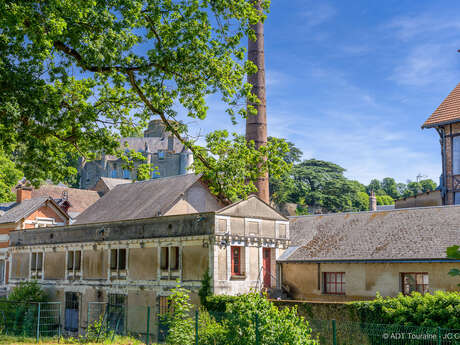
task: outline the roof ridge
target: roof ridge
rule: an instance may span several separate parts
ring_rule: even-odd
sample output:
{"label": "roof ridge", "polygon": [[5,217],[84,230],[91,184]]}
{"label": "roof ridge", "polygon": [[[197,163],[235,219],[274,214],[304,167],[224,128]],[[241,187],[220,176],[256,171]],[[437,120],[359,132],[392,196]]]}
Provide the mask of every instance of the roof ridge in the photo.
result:
{"label": "roof ridge", "polygon": [[288,216],[289,219],[308,218],[322,216],[337,216],[341,215],[360,214],[378,213],[387,212],[385,213],[397,211],[416,210],[430,209],[441,208],[452,208],[459,207],[460,209],[460,205],[443,205],[441,206],[430,206],[416,207],[400,208],[396,208],[388,210],[365,211],[354,211],[346,212],[326,213],[309,215],[293,216]]}

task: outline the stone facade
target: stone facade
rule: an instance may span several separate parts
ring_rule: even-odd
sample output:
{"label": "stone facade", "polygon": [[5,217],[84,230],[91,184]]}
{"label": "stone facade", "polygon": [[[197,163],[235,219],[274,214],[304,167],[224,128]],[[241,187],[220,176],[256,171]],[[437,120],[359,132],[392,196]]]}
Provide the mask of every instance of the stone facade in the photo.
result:
{"label": "stone facade", "polygon": [[[135,312],[136,308],[150,306],[155,316],[160,312],[160,305],[175,286],[177,278],[184,287],[192,291],[192,303],[199,304],[198,292],[204,273],[209,269],[213,293],[235,294],[249,292],[251,288],[275,288],[277,284],[275,277],[276,259],[289,244],[289,221],[254,196],[247,200],[213,212],[173,215],[134,220],[102,223],[80,224],[51,229],[41,229],[35,232],[25,230],[12,232],[11,240],[12,262],[13,268],[9,278],[11,286],[37,277],[53,301],[61,301],[64,309],[67,293],[78,294],[79,304],[78,312],[80,332],[88,327],[88,305],[92,302],[108,302],[112,295],[122,296],[127,310],[127,331],[133,332],[140,331],[146,322],[144,313]],[[32,256],[36,257],[40,252],[43,259],[42,271],[37,273],[30,266]]]}
{"label": "stone facade", "polygon": [[[165,130],[164,126],[160,120],[154,120],[149,123],[149,127],[144,133],[144,137],[139,137],[121,138],[121,143],[124,147],[127,143],[127,149],[134,150],[143,154],[146,159],[143,163],[151,163],[156,169],[152,174],[152,178],[164,177],[184,174],[191,172],[189,168],[193,161],[193,157],[190,151],[185,148],[179,141]],[[135,178],[136,171],[130,171],[123,168],[123,161],[117,157],[103,154],[100,159],[84,163],[79,169],[80,179],[80,188],[87,189],[94,187],[101,177],[120,178],[129,180]]]}
{"label": "stone facade", "polygon": [[[319,301],[347,301],[373,299],[378,292],[383,296],[397,296],[402,290],[402,276],[406,273],[423,273],[427,275],[428,282],[427,292],[433,293],[438,290],[445,291],[459,291],[458,279],[447,275],[450,269],[458,267],[458,263],[420,261],[418,262],[388,262],[349,262],[281,263],[282,284],[288,289],[292,299]],[[342,272],[345,282],[343,294],[327,293],[325,287],[325,272]]]}

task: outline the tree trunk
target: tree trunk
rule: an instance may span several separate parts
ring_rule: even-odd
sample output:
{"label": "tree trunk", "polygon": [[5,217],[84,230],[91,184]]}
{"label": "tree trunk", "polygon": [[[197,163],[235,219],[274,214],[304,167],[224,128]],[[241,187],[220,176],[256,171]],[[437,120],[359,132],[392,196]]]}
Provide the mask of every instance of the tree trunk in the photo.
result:
{"label": "tree trunk", "polygon": [[[246,137],[247,141],[254,141],[256,148],[267,144],[266,100],[265,79],[264,48],[264,24],[260,22],[253,26],[257,38],[256,41],[248,40],[248,59],[254,63],[258,68],[257,73],[248,76],[248,80],[252,87],[252,92],[260,99],[258,104],[252,104],[257,110],[257,115],[248,115],[246,122]],[[268,173],[265,173],[263,176],[259,177],[255,184],[258,190],[257,196],[265,202],[269,203],[269,186]],[[261,12],[260,0],[255,0],[254,4]]]}

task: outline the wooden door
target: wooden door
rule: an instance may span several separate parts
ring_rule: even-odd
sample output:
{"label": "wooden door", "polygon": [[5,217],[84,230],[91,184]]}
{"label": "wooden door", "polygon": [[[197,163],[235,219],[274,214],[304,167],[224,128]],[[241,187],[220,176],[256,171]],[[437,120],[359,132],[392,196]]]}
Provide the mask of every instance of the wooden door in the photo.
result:
{"label": "wooden door", "polygon": [[263,275],[264,287],[267,288],[271,287],[271,249],[269,248],[263,248]]}

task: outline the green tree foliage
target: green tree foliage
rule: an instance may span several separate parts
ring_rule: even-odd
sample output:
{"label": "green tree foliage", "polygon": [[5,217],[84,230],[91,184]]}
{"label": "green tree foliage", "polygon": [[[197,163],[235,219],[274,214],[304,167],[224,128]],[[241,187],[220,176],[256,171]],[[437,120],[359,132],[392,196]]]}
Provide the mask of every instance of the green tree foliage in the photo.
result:
{"label": "green tree foliage", "polygon": [[[456,245],[455,245],[448,248],[447,249],[447,257],[451,259],[460,260],[460,246]],[[449,271],[449,275],[454,276],[460,276],[460,269],[456,268],[454,268]]]}
{"label": "green tree foliage", "polygon": [[366,190],[369,195],[371,192],[372,191],[376,194],[378,195],[379,191],[382,190],[381,184],[379,180],[377,179],[373,179],[367,187]]}
{"label": "green tree foliage", "polygon": [[201,282],[201,286],[199,290],[198,294],[200,298],[200,304],[204,306],[206,305],[207,299],[208,297],[212,295],[211,282],[211,277],[209,273],[209,269],[207,269],[204,274]]}
{"label": "green tree foliage", "polygon": [[17,168],[15,163],[12,161],[0,150],[0,202],[7,202],[15,200],[15,196],[12,191],[19,181],[23,176],[22,172]]}
{"label": "green tree foliage", "polygon": [[[204,119],[207,114],[206,96],[217,93],[227,105],[227,113],[234,122],[238,116],[248,115],[241,99],[257,102],[245,77],[255,72],[257,67],[245,59],[246,49],[240,44],[245,36],[255,39],[251,25],[265,18],[268,2],[262,1],[263,13],[254,8],[251,2],[244,0],[120,0],[114,1],[58,0],[32,1],[0,1],[0,143],[0,149],[10,156],[14,151],[16,163],[32,183],[37,184],[42,180],[63,181],[75,172],[74,167],[68,167],[69,155],[73,159],[80,156],[87,160],[93,159],[100,153],[123,155],[119,148],[119,136],[133,136],[153,118],[159,118],[174,135],[194,152],[196,159],[209,169],[215,168],[187,138],[186,127],[175,122],[179,105],[191,119]],[[254,113],[254,108],[249,108],[249,116]]]}
{"label": "green tree foliage", "polygon": [[388,195],[377,195],[376,197],[377,205],[393,205],[394,203],[394,201],[392,197]]}
{"label": "green tree foliage", "polygon": [[359,183],[347,179],[343,174],[345,169],[333,163],[314,159],[310,159],[302,162],[294,166],[292,170],[292,175],[294,182],[294,188],[290,195],[291,200],[300,201],[304,201],[306,205],[323,208],[331,212],[337,212],[359,210],[359,207],[365,207],[362,198],[358,194],[362,189]]}
{"label": "green tree foliage", "polygon": [[433,180],[429,179],[427,179],[419,181],[419,183],[421,187],[422,192],[427,192],[432,191],[436,189],[437,185]]}
{"label": "green tree foliage", "polygon": [[365,192],[359,191],[361,192],[358,192],[353,202],[354,209],[361,211],[368,211],[369,209],[369,195]]}
{"label": "green tree foliage", "polygon": [[433,294],[426,294],[414,293],[408,297],[400,294],[396,297],[390,297],[384,298],[379,295],[374,301],[356,302],[352,304],[353,308],[357,311],[360,318],[363,322],[379,324],[397,324],[407,326],[434,327],[438,327],[454,329],[460,329],[460,314],[458,310],[460,303],[460,292],[446,292],[438,291]]}
{"label": "green tree foliage", "polygon": [[246,198],[250,194],[256,191],[254,183],[261,174],[268,171],[273,178],[278,178],[284,174],[291,166],[283,159],[288,151],[288,144],[283,140],[272,140],[265,146],[256,149],[253,142],[247,142],[245,138],[234,133],[233,138],[229,138],[229,133],[225,130],[212,132],[206,136],[206,146],[203,148],[196,148],[200,155],[206,158],[208,165],[203,164],[202,160],[195,160],[192,167],[196,173],[203,174],[203,179],[207,182],[211,192],[220,197],[235,201],[242,198]]}
{"label": "green tree foliage", "polygon": [[21,282],[16,286],[12,290],[8,296],[8,300],[11,301],[27,303],[34,302],[44,302],[47,300],[46,295],[37,281],[32,281],[30,282]]}
{"label": "green tree foliage", "polygon": [[400,196],[400,194],[398,190],[396,181],[393,178],[387,177],[382,180],[381,186],[387,195],[394,199],[398,199]]}

